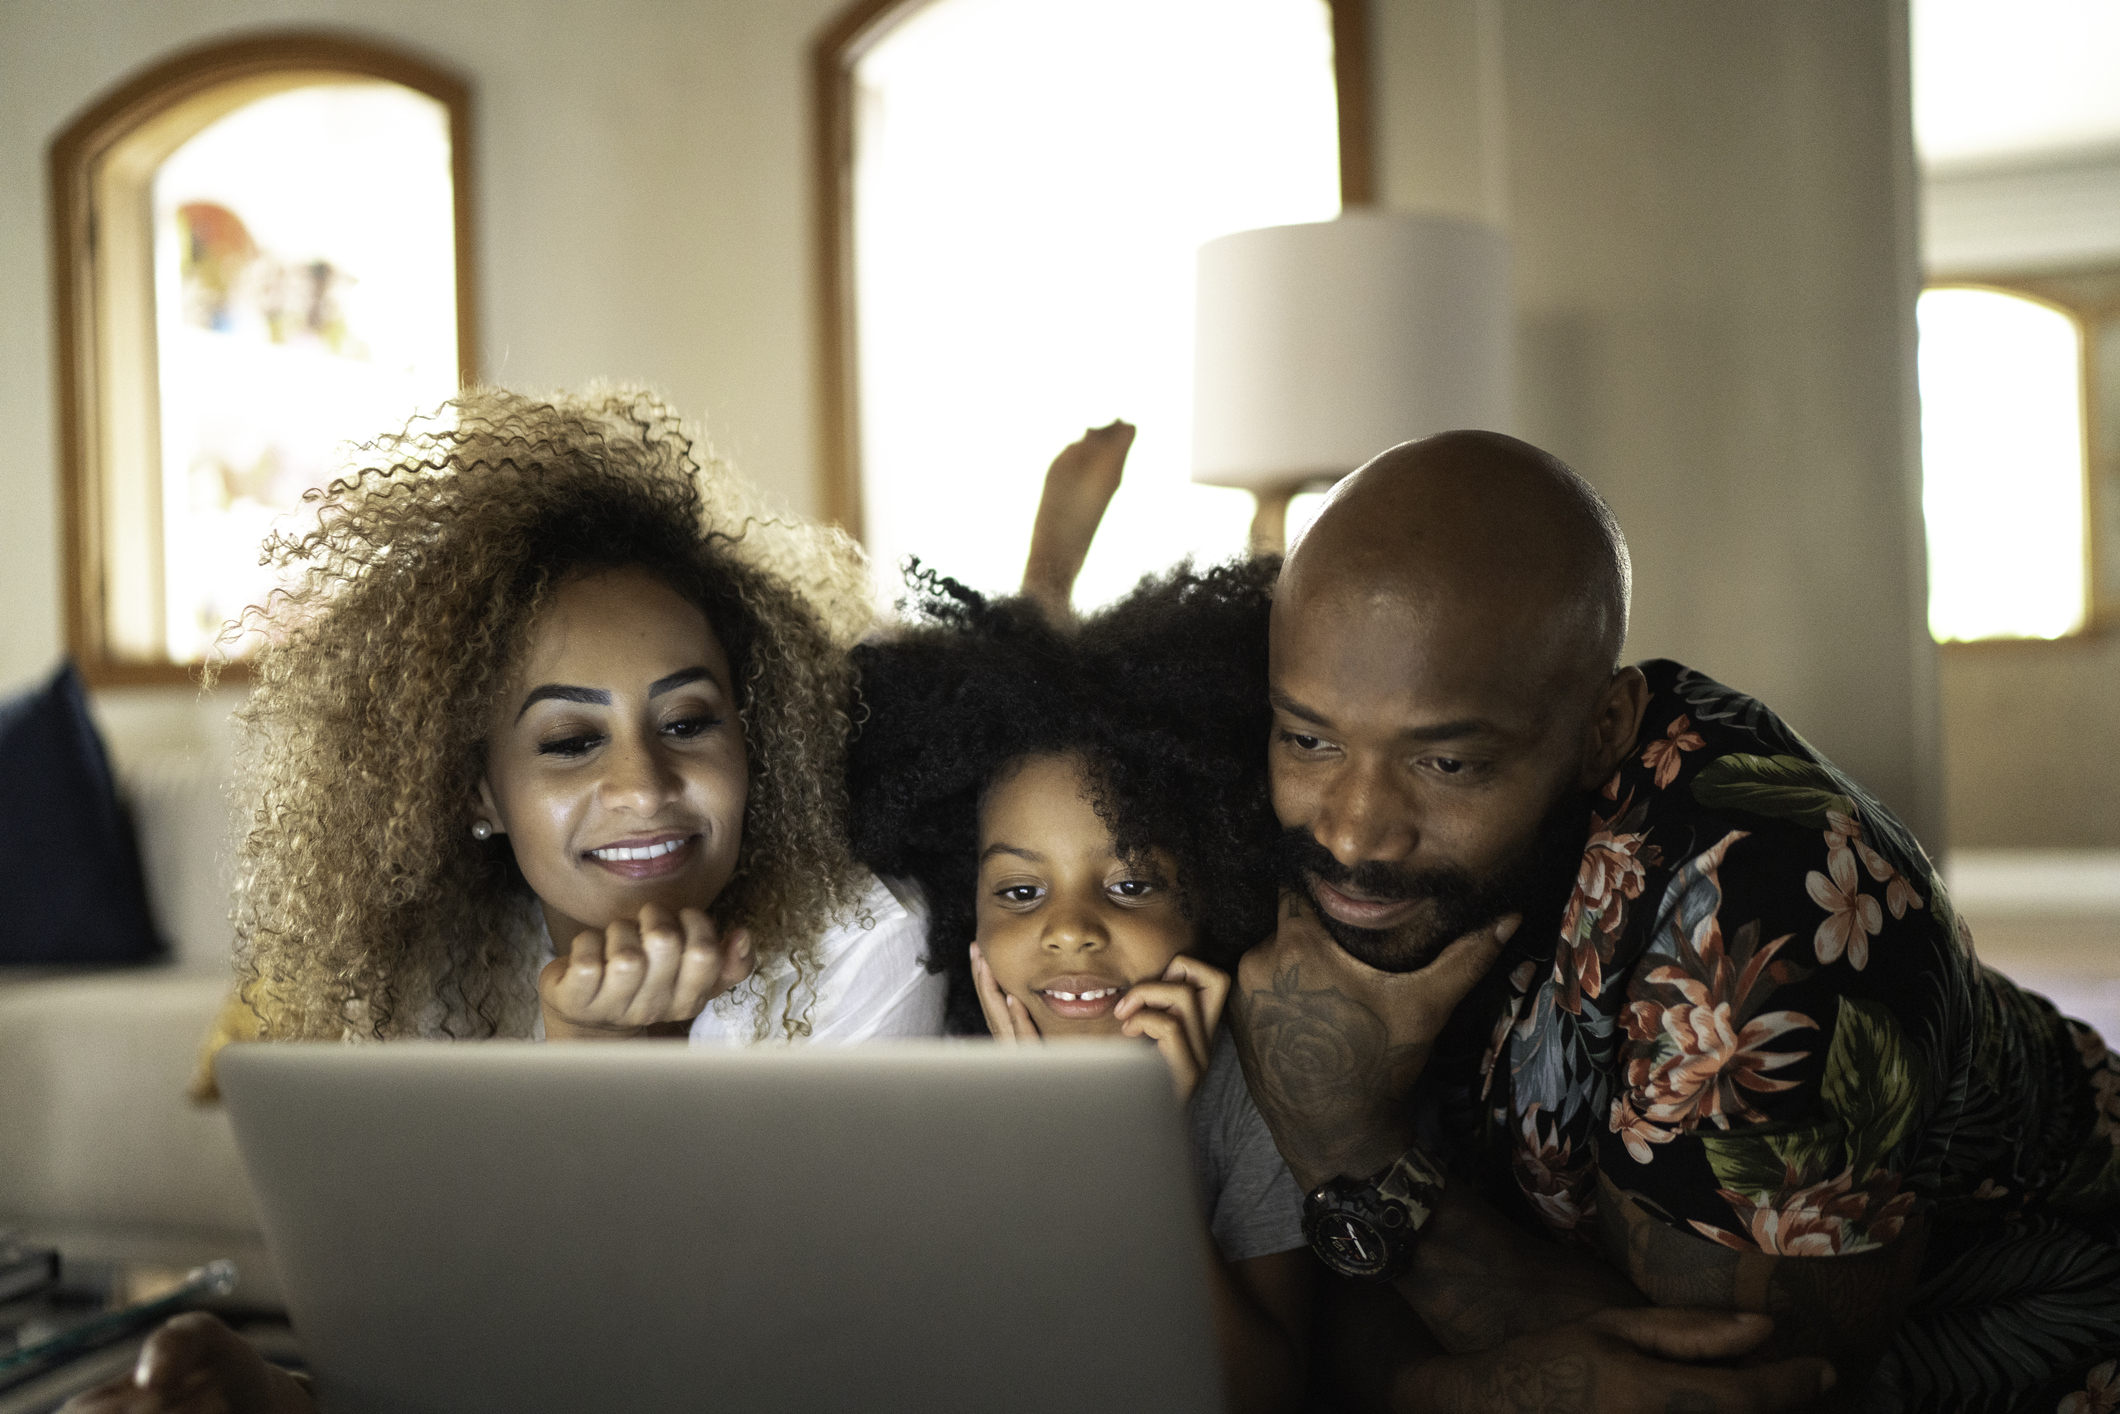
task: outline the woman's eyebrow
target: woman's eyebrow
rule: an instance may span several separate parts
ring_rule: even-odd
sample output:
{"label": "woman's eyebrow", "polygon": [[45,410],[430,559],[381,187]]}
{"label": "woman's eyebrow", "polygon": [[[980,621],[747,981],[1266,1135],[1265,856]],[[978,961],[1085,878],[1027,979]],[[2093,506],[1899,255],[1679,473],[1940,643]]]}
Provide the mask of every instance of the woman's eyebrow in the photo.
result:
{"label": "woman's eyebrow", "polygon": [[555,684],[545,684],[532,689],[526,696],[518,712],[518,720],[534,704],[543,700],[556,700],[606,706],[611,705],[611,694],[605,690],[578,686]]}
{"label": "woman's eyebrow", "polygon": [[[561,684],[545,684],[531,690],[526,696],[518,712],[518,720],[534,704],[543,700],[556,700],[606,706],[612,703],[612,693],[603,689]],[[688,683],[704,680],[714,681],[713,673],[706,666],[696,666],[677,671],[653,682],[646,695],[651,699]]]}
{"label": "woman's eyebrow", "polygon": [[657,680],[650,685],[648,695],[651,699],[685,684],[703,680],[714,682],[714,676],[710,669],[704,666],[696,666],[677,671]]}

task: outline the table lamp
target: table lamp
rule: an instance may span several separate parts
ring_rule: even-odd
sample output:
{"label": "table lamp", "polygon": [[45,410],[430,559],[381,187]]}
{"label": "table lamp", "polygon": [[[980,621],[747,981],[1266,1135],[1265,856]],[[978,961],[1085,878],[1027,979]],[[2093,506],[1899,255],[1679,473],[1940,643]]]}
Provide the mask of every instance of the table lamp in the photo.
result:
{"label": "table lamp", "polygon": [[1251,490],[1258,502],[1251,535],[1254,554],[1282,551],[1288,502],[1299,489],[1336,480],[1391,445],[1455,428],[1509,429],[1512,422],[1511,310],[1506,237],[1489,225],[1456,217],[1363,208],[1331,221],[1248,230],[1207,242],[1198,251],[1193,482]]}

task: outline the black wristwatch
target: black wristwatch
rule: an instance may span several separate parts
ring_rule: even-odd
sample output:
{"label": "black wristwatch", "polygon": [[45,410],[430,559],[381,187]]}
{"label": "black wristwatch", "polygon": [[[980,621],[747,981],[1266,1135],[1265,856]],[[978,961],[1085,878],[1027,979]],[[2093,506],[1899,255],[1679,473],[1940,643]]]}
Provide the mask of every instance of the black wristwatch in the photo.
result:
{"label": "black wristwatch", "polygon": [[1303,1231],[1314,1253],[1333,1271],[1351,1277],[1386,1281],[1402,1273],[1409,1265],[1421,1231],[1440,1203],[1445,1177],[1442,1167],[1417,1147],[1411,1147],[1368,1180],[1341,1175],[1324,1182],[1305,1197]]}

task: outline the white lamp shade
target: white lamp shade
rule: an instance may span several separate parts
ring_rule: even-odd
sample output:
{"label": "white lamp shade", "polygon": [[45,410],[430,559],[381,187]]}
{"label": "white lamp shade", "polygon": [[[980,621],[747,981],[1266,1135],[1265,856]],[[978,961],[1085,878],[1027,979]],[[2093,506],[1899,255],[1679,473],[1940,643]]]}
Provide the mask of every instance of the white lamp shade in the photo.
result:
{"label": "white lamp shade", "polygon": [[1459,427],[1508,431],[1512,422],[1511,312],[1506,238],[1482,223],[1434,214],[1359,210],[1332,221],[1237,232],[1202,245],[1198,257],[1193,481],[1252,489],[1275,489],[1347,473],[1391,445]]}

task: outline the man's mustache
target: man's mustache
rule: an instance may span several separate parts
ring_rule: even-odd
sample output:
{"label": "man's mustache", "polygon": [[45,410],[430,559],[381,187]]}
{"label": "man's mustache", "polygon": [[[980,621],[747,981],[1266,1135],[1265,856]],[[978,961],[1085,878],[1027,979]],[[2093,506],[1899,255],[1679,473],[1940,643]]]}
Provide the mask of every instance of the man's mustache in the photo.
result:
{"label": "man's mustache", "polygon": [[1278,852],[1284,883],[1301,888],[1314,883],[1323,883],[1373,901],[1390,902],[1429,899],[1450,900],[1468,898],[1479,892],[1474,882],[1464,871],[1453,869],[1414,870],[1383,861],[1367,860],[1350,867],[1343,864],[1304,827],[1293,827],[1282,832]]}

